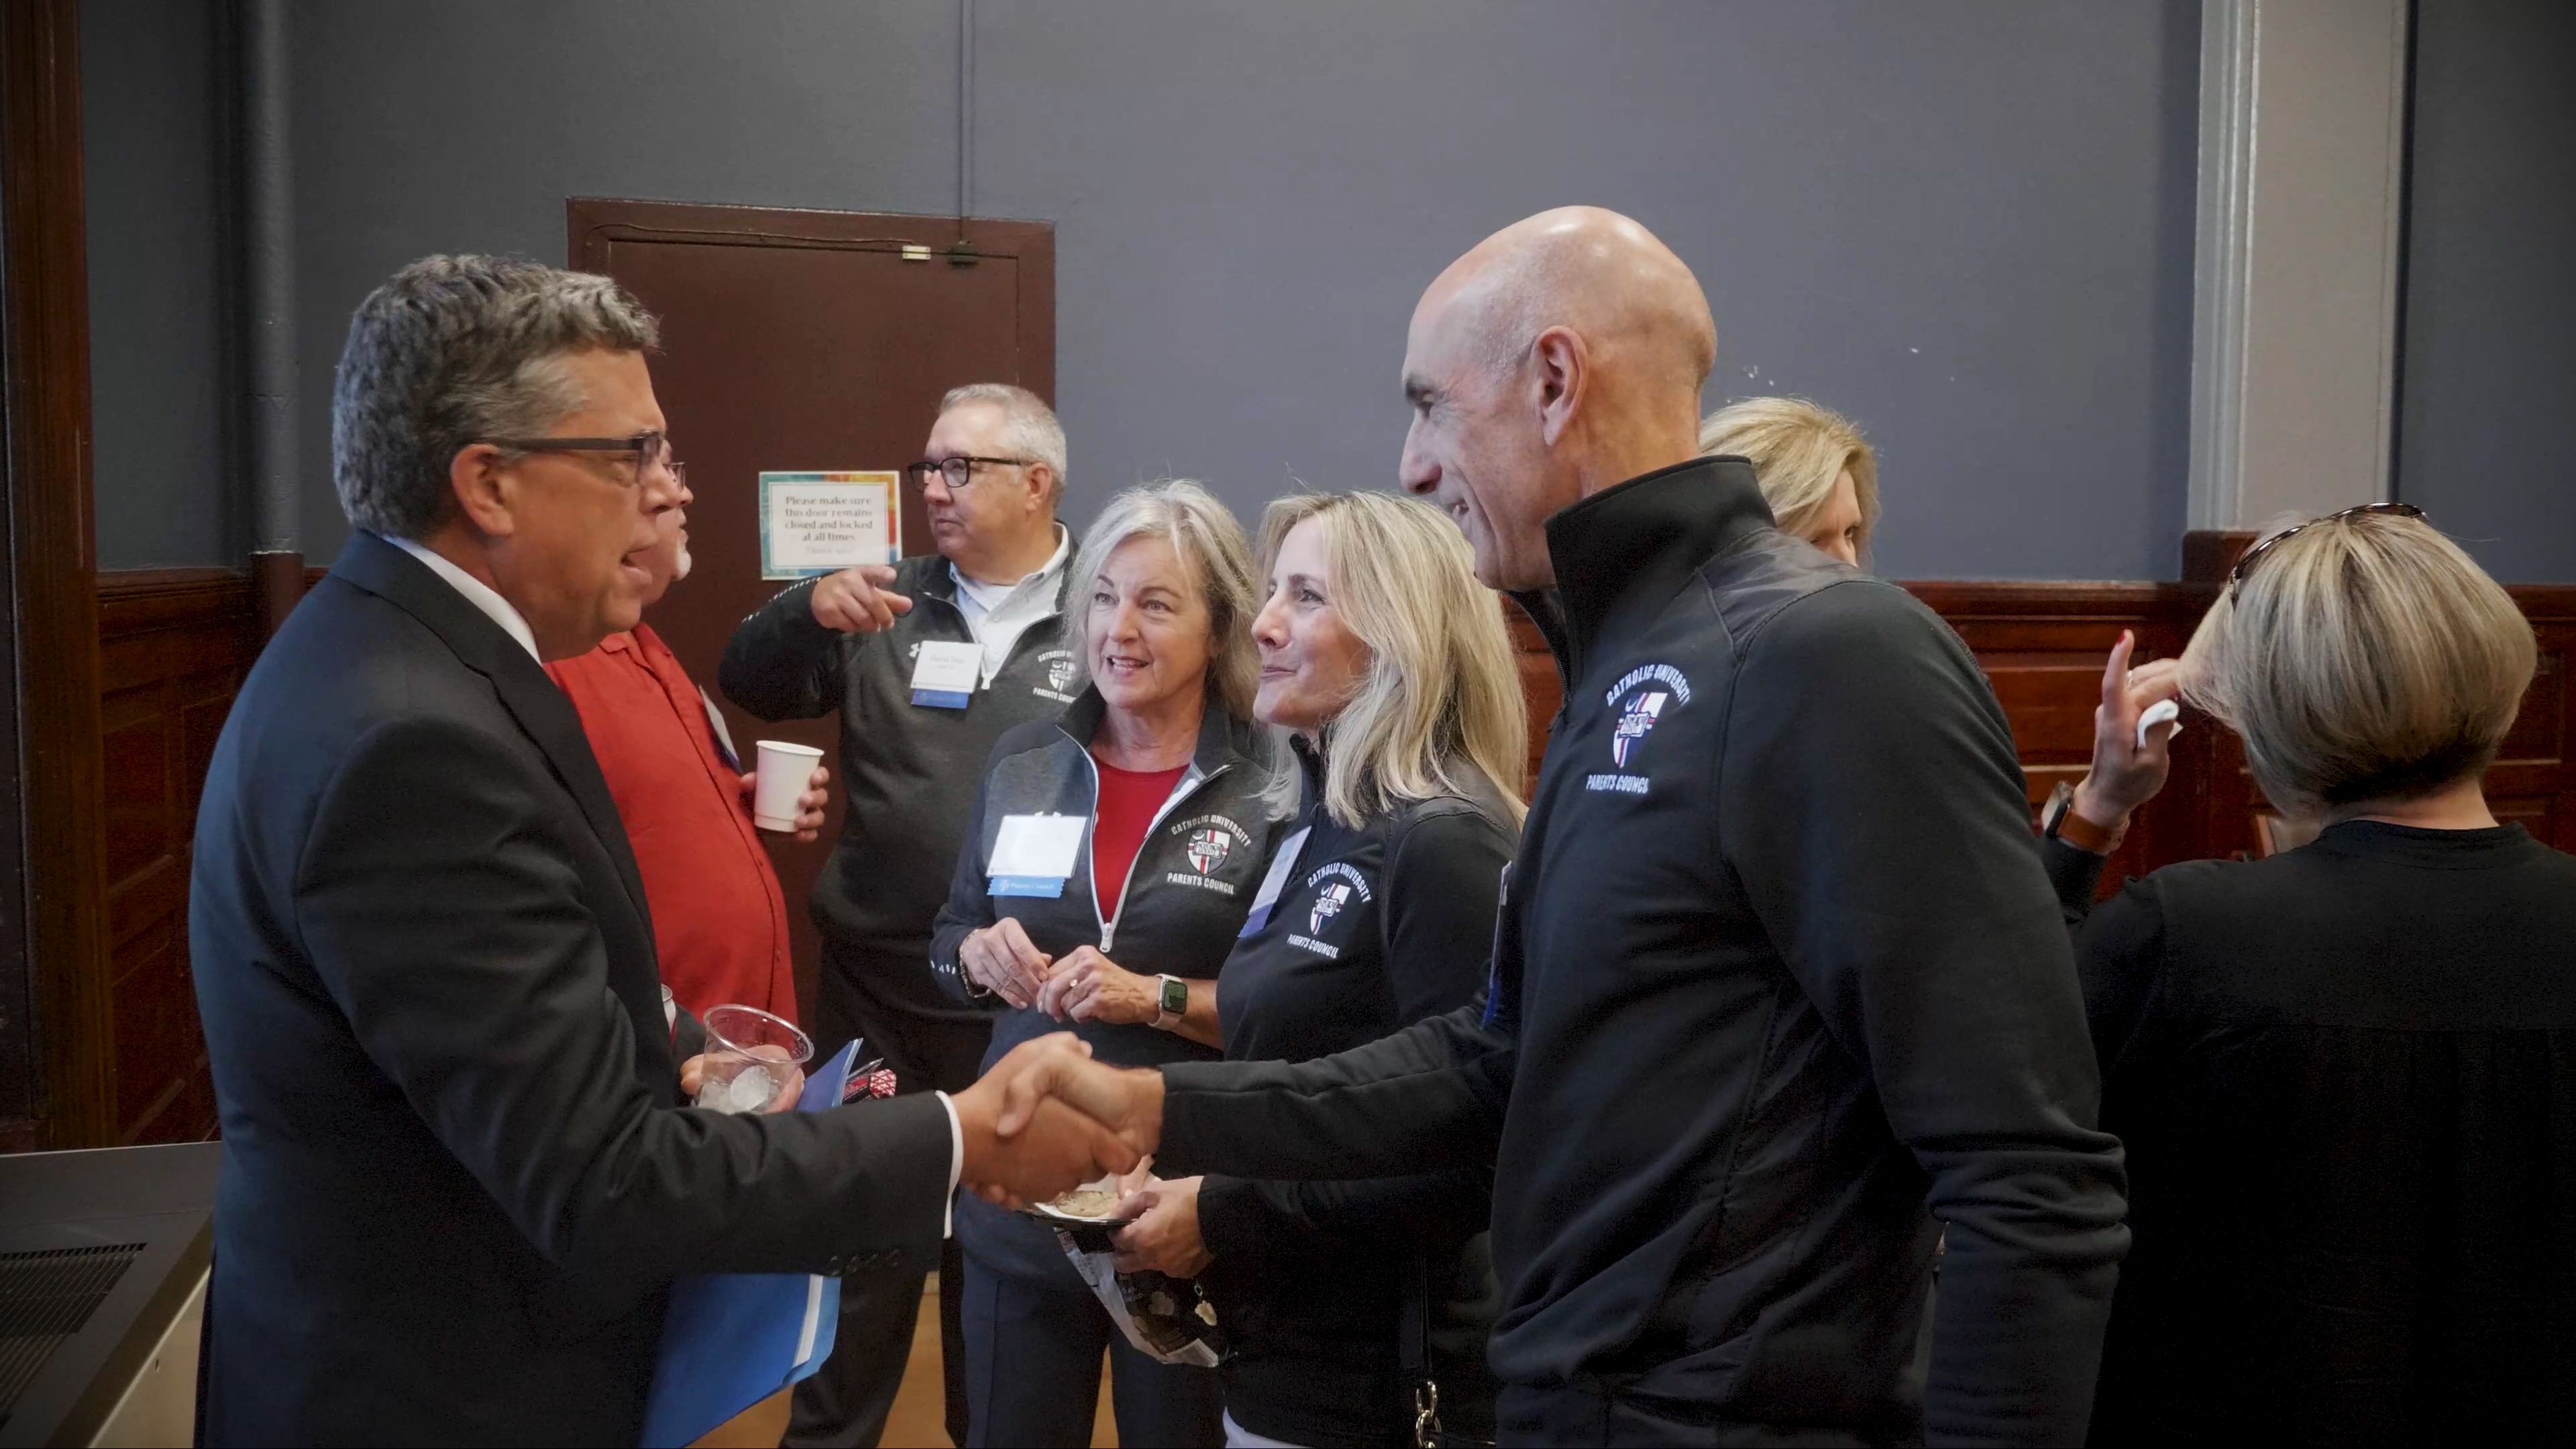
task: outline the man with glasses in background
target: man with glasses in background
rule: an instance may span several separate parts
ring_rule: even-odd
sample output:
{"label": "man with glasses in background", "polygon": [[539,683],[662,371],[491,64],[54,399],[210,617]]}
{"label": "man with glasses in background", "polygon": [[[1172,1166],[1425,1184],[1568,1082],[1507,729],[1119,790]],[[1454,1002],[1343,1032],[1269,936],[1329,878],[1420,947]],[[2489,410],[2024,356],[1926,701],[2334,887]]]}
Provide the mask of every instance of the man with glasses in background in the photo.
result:
{"label": "man with glasses in background", "polygon": [[[737,628],[720,666],[719,687],[737,706],[766,721],[840,713],[845,812],[842,835],[810,898],[824,953],[810,1028],[820,1052],[858,1036],[895,1071],[903,1095],[972,1086],[991,1034],[988,1014],[957,1006],[931,975],[928,947],[988,756],[1001,734],[1026,720],[1055,717],[1071,699],[1077,661],[1061,636],[1070,536],[1055,518],[1067,463],[1064,430],[1046,402],[1020,386],[984,382],[951,389],[943,398],[922,459],[913,466],[938,553],[843,571],[788,588]],[[922,1286],[917,1272],[844,1278],[842,1320],[833,1359],[797,1388],[788,1446],[875,1445],[908,1361]],[[943,1247],[940,1275],[947,1428],[954,1442],[966,1442],[958,1249],[953,1239]]]}

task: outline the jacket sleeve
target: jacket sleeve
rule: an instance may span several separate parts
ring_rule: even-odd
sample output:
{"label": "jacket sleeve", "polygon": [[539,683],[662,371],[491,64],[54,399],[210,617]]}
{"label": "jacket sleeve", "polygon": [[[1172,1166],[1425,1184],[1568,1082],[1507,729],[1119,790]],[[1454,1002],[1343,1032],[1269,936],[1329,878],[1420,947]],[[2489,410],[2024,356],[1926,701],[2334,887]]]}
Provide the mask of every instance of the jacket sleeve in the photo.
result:
{"label": "jacket sleeve", "polygon": [[1479,1001],[1343,1053],[1306,1062],[1184,1062],[1162,1066],[1166,1089],[1157,1164],[1167,1178],[1220,1172],[1243,1176],[1337,1180],[1388,1176],[1491,1162],[1511,1079],[1515,1039],[1486,1025]]}
{"label": "jacket sleeve", "polygon": [[2094,1048],[2106,1080],[2116,1077],[2145,1024],[2164,957],[2165,935],[2162,882],[2151,877],[2133,882],[2094,912],[2077,938],[2078,966]]}
{"label": "jacket sleeve", "polygon": [[933,974],[943,990],[963,1005],[997,1012],[1008,1005],[999,995],[984,989],[962,970],[958,953],[966,935],[995,923],[985,870],[984,838],[990,776],[989,768],[978,784],[974,806],[960,847],[948,896],[934,922],[929,958]]}
{"label": "jacket sleeve", "polygon": [[[1401,1022],[1407,1025],[1473,1001],[1485,978],[1504,868],[1513,844],[1498,826],[1469,811],[1429,814],[1391,839],[1381,885],[1381,956]],[[1460,1240],[1483,1228],[1490,1215],[1491,1164],[1485,1162],[1434,1173],[1356,1181],[1251,1181],[1217,1175],[1202,1184],[1199,1205],[1201,1236],[1218,1256],[1277,1260],[1327,1254],[1337,1241]]]}
{"label": "jacket sleeve", "polygon": [[2063,919],[2070,930],[2078,930],[2094,909],[2101,876],[2108,863],[2107,858],[2057,839],[2040,837],[2037,842],[2042,864],[2059,902]]}
{"label": "jacket sleeve", "polygon": [[[319,792],[291,882],[294,926],[321,984],[384,1079],[540,1254],[593,1283],[653,1283],[686,1271],[828,1272],[933,1262],[942,1236],[952,1152],[945,1109],[929,1095],[808,1114],[729,1116],[665,1106],[637,1075],[633,1020],[610,988],[606,947],[574,861],[589,840],[577,814],[546,804],[562,790],[522,745],[425,713],[380,726],[357,741]],[[388,1090],[360,1081],[315,1090]]]}
{"label": "jacket sleeve", "polygon": [[818,717],[843,705],[848,656],[873,636],[845,635],[814,621],[811,600],[817,580],[806,580],[784,590],[736,626],[719,665],[718,687],[732,703],[764,721]]}
{"label": "jacket sleeve", "polygon": [[2098,1129],[2099,1084],[2066,928],[2031,844],[2025,789],[2007,722],[1973,660],[1944,623],[1891,585],[1853,580],[1787,604],[1740,648],[1711,830],[1771,940],[1841,1046],[1868,1069],[1891,1129],[1928,1174],[1930,1211],[1948,1224],[1925,1404],[1927,1436],[1934,1442],[2065,1444],[2084,1439],[2113,1282],[2128,1242],[2121,1144]]}

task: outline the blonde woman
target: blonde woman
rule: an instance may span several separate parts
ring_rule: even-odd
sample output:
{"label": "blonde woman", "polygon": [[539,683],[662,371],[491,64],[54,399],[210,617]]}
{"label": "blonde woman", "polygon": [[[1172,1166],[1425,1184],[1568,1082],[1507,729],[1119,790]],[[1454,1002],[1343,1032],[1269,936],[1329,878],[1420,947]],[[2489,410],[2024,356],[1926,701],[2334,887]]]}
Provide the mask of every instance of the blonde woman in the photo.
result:
{"label": "blonde woman", "polygon": [[1702,456],[1741,456],[1751,464],[1778,528],[1857,568],[1866,555],[1879,512],[1875,453],[1853,422],[1807,399],[1759,396],[1733,403],[1702,420],[1698,441]]}
{"label": "blonde woman", "polygon": [[[1262,665],[1255,714],[1289,734],[1295,765],[1279,792],[1303,804],[1212,990],[1178,1029],[1223,1045],[1228,1059],[1301,1061],[1352,1048],[1471,1002],[1483,986],[1500,887],[1522,809],[1515,787],[1527,760],[1524,702],[1497,598],[1474,580],[1469,546],[1438,509],[1391,493],[1284,498],[1266,512],[1261,537],[1269,597],[1253,627]],[[1212,1176],[1149,1184],[1125,1205],[1141,1218],[1121,1234],[1122,1264],[1205,1278],[1234,1352],[1224,1369],[1229,1444],[1369,1445],[1410,1443],[1415,1386],[1436,1381],[1450,1430],[1491,1433],[1491,1394],[1483,1363],[1489,1275],[1481,1235],[1488,1215],[1489,1173],[1470,1171],[1355,1183],[1275,1183]],[[1073,987],[1074,1011],[1134,1019],[1136,986]],[[1427,1349],[1407,1357],[1406,1313],[1428,1322]]]}
{"label": "blonde woman", "polygon": [[[2103,1077],[2101,1126],[2127,1144],[2134,1245],[2119,1277],[2090,1432],[2095,1443],[2217,1439],[2323,1443],[2556,1439],[2575,1410],[2576,1289],[2566,1248],[2576,1203],[2576,860],[2495,819],[2481,784],[2535,673],[2535,637],[2510,597],[2409,506],[2381,504],[2313,520],[2249,551],[2182,658],[2182,693],[2243,736],[2248,767],[2273,807],[2323,826],[2311,844],[2256,862],[2193,861],[2161,869],[2090,913],[2077,952]],[[2070,913],[2092,901],[2099,858],[2053,849],[2050,864]],[[2135,705],[2106,680],[2105,709],[2134,729]]]}
{"label": "blonde woman", "polygon": [[[930,946],[933,972],[964,1002],[997,1011],[986,1069],[1020,1042],[1057,1030],[1063,981],[1090,968],[1136,972],[1158,1009],[1138,1017],[1085,1017],[1075,1027],[1099,1059],[1134,1066],[1216,1057],[1215,1050],[1171,1029],[1189,997],[1204,993],[1255,896],[1276,829],[1266,796],[1270,754],[1250,719],[1256,667],[1249,626],[1258,602],[1251,551],[1235,518],[1198,484],[1176,480],[1116,495],[1084,537],[1066,595],[1081,689],[1059,719],[1017,725],[997,742]],[[956,1203],[955,1230],[965,1256],[963,1318],[970,1445],[1088,1445],[1105,1349],[1122,1443],[1208,1444],[1219,1434],[1219,1386],[1211,1370],[1158,1363],[1128,1343],[1066,1259],[1051,1230],[966,1194]]]}

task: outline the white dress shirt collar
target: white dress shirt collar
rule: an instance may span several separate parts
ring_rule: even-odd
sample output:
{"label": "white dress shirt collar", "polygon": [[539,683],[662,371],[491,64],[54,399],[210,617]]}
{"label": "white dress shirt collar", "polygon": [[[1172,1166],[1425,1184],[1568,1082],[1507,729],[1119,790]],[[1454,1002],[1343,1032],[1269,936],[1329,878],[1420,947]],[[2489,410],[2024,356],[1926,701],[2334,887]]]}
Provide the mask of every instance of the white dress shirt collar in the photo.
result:
{"label": "white dress shirt collar", "polygon": [[416,541],[389,536],[384,539],[418,559],[497,624],[524,648],[532,658],[543,664],[532,631],[520,613],[499,593],[446,558]]}

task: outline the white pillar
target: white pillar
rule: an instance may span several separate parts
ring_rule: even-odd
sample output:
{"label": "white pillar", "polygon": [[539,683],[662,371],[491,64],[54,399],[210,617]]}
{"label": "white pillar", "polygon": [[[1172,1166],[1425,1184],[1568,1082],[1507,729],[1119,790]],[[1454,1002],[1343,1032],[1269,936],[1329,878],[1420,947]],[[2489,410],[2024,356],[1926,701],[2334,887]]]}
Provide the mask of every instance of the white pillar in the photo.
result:
{"label": "white pillar", "polygon": [[2389,496],[2405,153],[2407,0],[2204,0],[2189,527],[2196,530],[2255,530],[2284,512],[2313,513]]}

